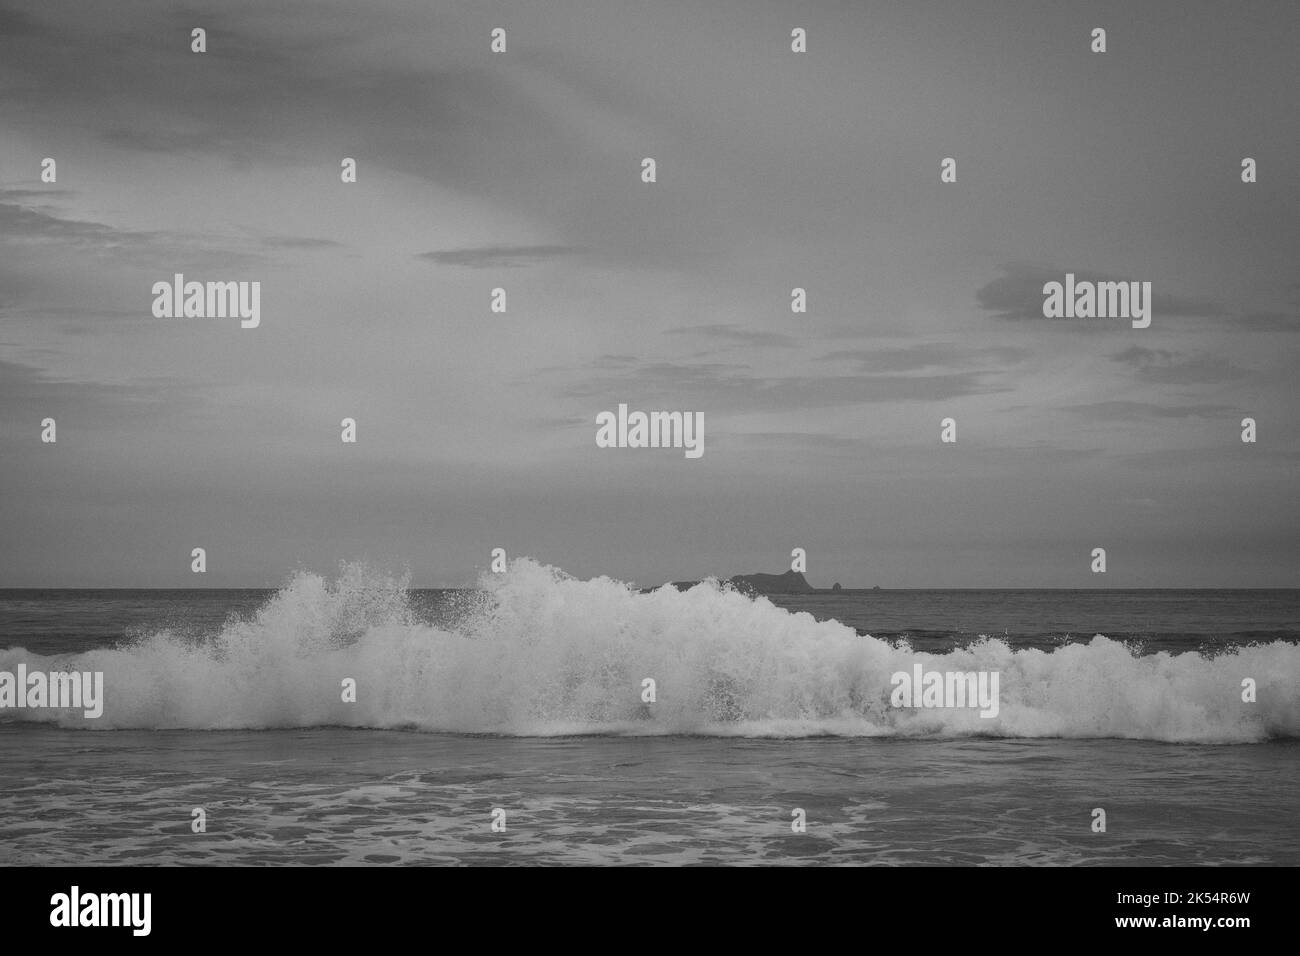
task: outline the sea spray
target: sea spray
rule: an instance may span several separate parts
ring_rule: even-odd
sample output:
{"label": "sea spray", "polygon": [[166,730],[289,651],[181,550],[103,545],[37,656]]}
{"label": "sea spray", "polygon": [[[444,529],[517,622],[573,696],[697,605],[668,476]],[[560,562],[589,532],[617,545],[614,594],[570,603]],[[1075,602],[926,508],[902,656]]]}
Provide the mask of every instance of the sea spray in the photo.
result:
{"label": "sea spray", "polygon": [[[710,581],[681,592],[669,586],[645,594],[607,577],[584,581],[526,559],[516,559],[506,574],[486,575],[451,622],[430,623],[413,610],[405,583],[351,565],[335,581],[301,572],[247,619],[231,619],[212,637],[196,642],[164,629],[115,648],[48,658],[17,648],[0,651],[0,670],[29,669],[103,671],[106,705],[101,719],[87,722],[76,711],[8,710],[0,719],[96,729],[133,728],[253,729],[328,725],[516,735],[591,734],[685,734],[773,736],[1104,737],[1228,744],[1300,736],[1300,647],[1282,642],[1244,647],[1209,658],[1196,653],[1139,655],[1103,636],[1050,651],[1020,649],[989,637],[943,654],[921,653],[743,594]],[[971,708],[902,709],[890,706],[891,675],[920,665],[927,671],[1000,672],[1000,707],[995,718],[982,718]],[[1257,681],[1257,701],[1242,701],[1242,679]],[[654,702],[641,699],[645,679],[655,681]],[[340,686],[354,681],[354,700],[344,700]]]}

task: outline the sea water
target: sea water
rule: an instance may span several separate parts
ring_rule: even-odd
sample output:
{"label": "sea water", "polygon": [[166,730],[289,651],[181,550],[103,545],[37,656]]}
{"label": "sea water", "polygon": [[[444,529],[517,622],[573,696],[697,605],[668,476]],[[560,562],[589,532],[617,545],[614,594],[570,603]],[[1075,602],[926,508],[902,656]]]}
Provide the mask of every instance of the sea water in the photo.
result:
{"label": "sea water", "polygon": [[[526,560],[466,591],[417,591],[356,566],[331,579],[301,572],[278,591],[0,591],[0,668],[103,673],[103,714],[55,709],[0,709],[0,863],[874,863],[1048,864],[1300,863],[1300,591],[844,591],[755,599],[712,583],[644,592],[606,577],[584,582]],[[998,672],[1000,704],[994,719],[969,710],[891,707],[889,675],[919,665],[928,670]],[[1106,809],[1106,832],[1093,829],[1095,808]],[[1255,683],[1254,701],[1242,701],[1245,678]]]}

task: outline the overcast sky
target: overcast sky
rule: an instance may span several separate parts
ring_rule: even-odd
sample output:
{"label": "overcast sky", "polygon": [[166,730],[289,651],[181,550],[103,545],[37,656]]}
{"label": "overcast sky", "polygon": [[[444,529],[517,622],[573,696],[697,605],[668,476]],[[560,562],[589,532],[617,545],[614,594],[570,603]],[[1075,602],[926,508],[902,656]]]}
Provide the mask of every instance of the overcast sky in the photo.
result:
{"label": "overcast sky", "polygon": [[[1300,345],[1299,4],[1275,2],[967,3],[570,2],[19,2],[0,0],[0,586],[275,586],[293,572],[362,559],[430,586],[469,584],[497,546],[588,576],[605,574],[643,584],[785,568],[793,547],[807,549],[812,583],[891,587],[1298,586],[1300,557],[1297,349]],[[1041,318],[1042,284],[1070,273],[1152,282],[1155,314],[1148,330],[1118,320]],[[705,451],[597,449],[595,415],[618,406],[703,412]],[[151,286],[178,271],[189,279],[261,281],[261,321],[154,318]],[[808,314],[790,313],[792,287],[808,289]],[[1092,548],[1107,548],[1108,574],[1089,573]],[[209,573],[191,574],[190,550],[207,548]],[[507,288],[508,313],[489,313],[494,286]],[[358,160],[358,183],[339,181],[343,156]],[[957,419],[957,444],[939,443],[942,418]],[[206,28],[208,53],[190,53],[191,28]],[[809,52],[790,52],[791,28],[807,29]],[[340,442],[341,418],[358,420],[357,444]],[[1107,29],[1107,53],[1090,53],[1090,30]],[[1245,416],[1258,420],[1259,443],[1240,442]],[[1242,157],[1257,159],[1258,183],[1241,182]],[[957,183],[940,183],[940,161],[957,159]],[[40,182],[42,158],[57,160],[57,184]],[[507,53],[489,51],[492,28],[507,30]],[[57,444],[39,440],[44,417],[57,419]],[[658,182],[640,182],[645,156],[656,158]]]}

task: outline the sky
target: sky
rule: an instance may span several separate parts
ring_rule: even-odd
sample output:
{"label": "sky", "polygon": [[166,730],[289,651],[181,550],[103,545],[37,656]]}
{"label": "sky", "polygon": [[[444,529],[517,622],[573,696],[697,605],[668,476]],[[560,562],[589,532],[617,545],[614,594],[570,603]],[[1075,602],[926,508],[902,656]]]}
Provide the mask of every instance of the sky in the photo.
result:
{"label": "sky", "polygon": [[[359,560],[427,587],[472,584],[498,546],[585,578],[602,574],[639,584],[788,569],[792,548],[805,548],[813,585],[856,587],[1300,587],[1296,362],[1300,345],[1299,8],[1294,2],[986,3],[573,2],[66,2],[0,0],[0,587],[260,587]],[[1042,285],[1066,276],[1152,282],[1153,322],[1042,317]],[[180,273],[195,281],[260,281],[261,325],[252,330],[229,318],[155,318],[152,285]],[[618,408],[702,412],[705,452],[596,447],[596,415]],[[807,289],[808,312],[791,312],[792,288]],[[357,442],[340,441],[342,418],[357,420]],[[940,442],[940,421],[955,418],[957,442]],[[506,313],[489,310],[494,287],[507,289]],[[1257,420],[1258,441],[1241,442],[1242,418]],[[206,549],[207,573],[191,572],[192,548]],[[807,53],[791,51],[793,28],[807,30]],[[343,158],[357,160],[357,182],[341,182]],[[194,27],[207,31],[207,52],[190,51]],[[1242,183],[1242,158],[1256,160],[1257,182]],[[1093,28],[1106,29],[1106,53],[1091,52]],[[57,420],[57,442],[41,442],[44,418]],[[1107,550],[1106,574],[1090,571],[1096,547]],[[57,182],[41,182],[43,158],[56,160]],[[642,158],[656,159],[656,182],[642,182]],[[946,157],[956,159],[956,182],[940,182]],[[506,53],[489,48],[496,27],[506,30]]]}

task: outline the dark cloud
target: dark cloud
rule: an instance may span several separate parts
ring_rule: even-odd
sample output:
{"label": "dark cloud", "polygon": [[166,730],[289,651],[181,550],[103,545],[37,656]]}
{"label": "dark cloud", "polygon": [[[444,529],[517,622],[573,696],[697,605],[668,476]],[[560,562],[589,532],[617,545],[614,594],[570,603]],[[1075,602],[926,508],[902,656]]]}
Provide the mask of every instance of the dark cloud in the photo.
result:
{"label": "dark cloud", "polygon": [[1113,355],[1111,359],[1134,369],[1139,379],[1158,384],[1214,384],[1233,380],[1246,376],[1248,372],[1220,356],[1201,356],[1180,361],[1174,352],[1134,346]]}
{"label": "dark cloud", "polygon": [[[304,157],[355,155],[362,167],[399,173],[514,211],[529,223],[543,223],[558,242],[583,247],[603,259],[645,267],[702,267],[704,260],[724,258],[737,217],[769,217],[768,206],[752,202],[753,188],[732,178],[716,179],[721,158],[709,155],[644,81],[611,71],[605,59],[536,46],[525,56],[495,59],[469,57],[465,13],[439,6],[377,14],[346,4],[319,4],[307,20],[283,18],[248,2],[201,14],[160,5],[65,16],[58,37],[26,44],[0,60],[0,115],[38,140],[48,126],[81,130],[119,149],[246,164],[301,163]],[[627,145],[628,129],[674,153],[672,188],[656,189],[653,203],[637,188],[641,147]],[[499,262],[454,248],[445,263],[486,268],[531,264],[508,253]],[[191,54],[189,30],[200,18],[208,30],[208,53]],[[434,37],[425,57],[413,60],[411,36]]]}
{"label": "dark cloud", "polygon": [[1097,421],[1124,422],[1135,422],[1153,419],[1213,418],[1235,414],[1238,410],[1233,406],[1218,404],[1192,404],[1180,406],[1169,406],[1153,403],[1130,401],[1107,401],[1102,402],[1065,406],[1063,410]]}
{"label": "dark cloud", "polygon": [[531,266],[547,260],[581,253],[583,249],[561,245],[536,245],[532,246],[492,246],[434,251],[418,254],[417,257],[441,265],[457,266],[471,268],[502,268]]}
{"label": "dark cloud", "polygon": [[[56,246],[62,249],[119,260],[133,260],[138,264],[182,271],[195,268],[234,267],[262,261],[265,257],[249,252],[247,244],[233,238],[175,231],[157,231],[124,229],[96,221],[67,218],[26,205],[0,202],[0,246]],[[278,244],[295,248],[319,248],[326,240],[305,240],[288,237],[263,243],[273,247]]]}
{"label": "dark cloud", "polygon": [[[170,8],[104,13],[91,9],[62,23],[57,36],[28,43],[0,59],[0,115],[38,132],[48,124],[78,127],[114,147],[151,153],[224,158],[239,162],[301,161],[303,156],[357,155],[360,160],[457,190],[533,211],[535,219],[548,219],[586,196],[589,208],[599,187],[589,175],[580,190],[568,180],[574,171],[593,167],[590,143],[543,106],[512,67],[411,68],[396,60],[368,57],[359,50],[371,39],[381,48],[403,45],[405,13],[377,17],[342,4],[321,4],[308,23],[292,23],[247,4],[201,15]],[[412,17],[435,36],[455,12],[430,9]],[[191,53],[189,30],[200,18],[208,32],[207,54]],[[340,152],[340,143],[366,145],[355,153]]]}
{"label": "dark cloud", "polygon": [[592,366],[596,368],[608,368],[623,367],[636,364],[637,360],[636,356],[626,355],[606,354],[598,357],[593,361]]}
{"label": "dark cloud", "polygon": [[267,247],[299,250],[319,250],[337,248],[343,248],[342,244],[332,240],[304,237],[281,236],[264,238],[260,241],[262,245]]}
{"label": "dark cloud", "polygon": [[7,241],[48,242],[107,250],[117,249],[127,245],[155,242],[162,237],[162,233],[121,230],[99,222],[61,218],[26,206],[12,203],[0,203],[0,239]]}
{"label": "dark cloud", "polygon": [[[1066,273],[1073,273],[1077,282],[1143,281],[1141,275],[1125,276],[1105,275],[1075,268],[1050,267],[1039,264],[1016,262],[1001,266],[1002,275],[977,290],[975,299],[982,309],[994,313],[996,318],[1030,320],[1043,320],[1044,285],[1052,281],[1063,282]],[[1183,297],[1162,293],[1153,286],[1151,307],[1153,316],[1211,317],[1224,315],[1224,308],[1219,304],[1208,300]],[[1078,319],[1083,323],[1097,323],[1092,319]]]}

